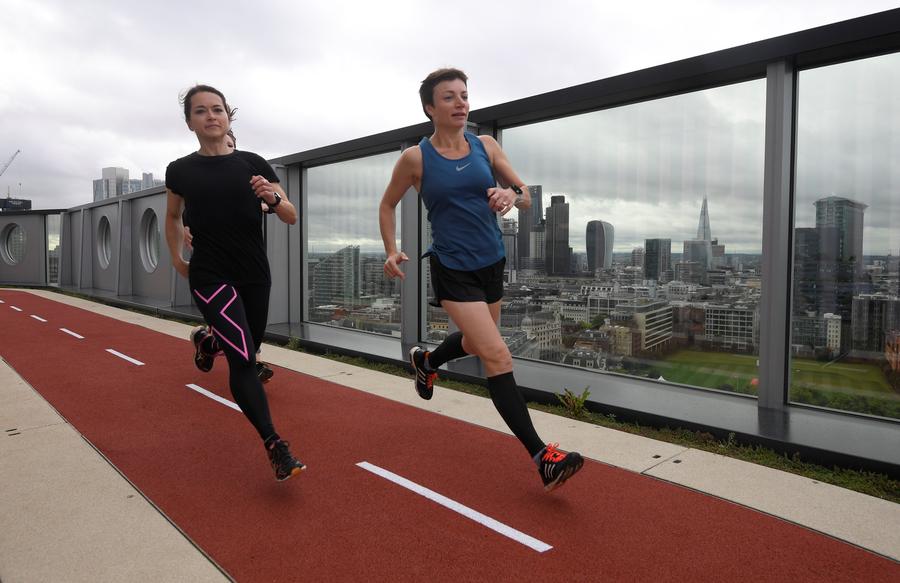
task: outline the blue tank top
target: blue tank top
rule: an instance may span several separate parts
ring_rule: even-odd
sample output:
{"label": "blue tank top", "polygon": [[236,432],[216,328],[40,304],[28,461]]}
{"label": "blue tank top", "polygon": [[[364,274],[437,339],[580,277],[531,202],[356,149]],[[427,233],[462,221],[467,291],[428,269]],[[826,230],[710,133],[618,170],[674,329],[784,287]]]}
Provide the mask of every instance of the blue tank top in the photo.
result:
{"label": "blue tank top", "polygon": [[471,151],[466,157],[456,160],[447,159],[440,155],[426,137],[419,142],[423,163],[423,170],[420,194],[427,209],[427,216],[432,228],[432,244],[425,255],[434,253],[443,266],[456,270],[471,271],[496,263],[506,255],[496,215],[489,207],[486,189],[496,186],[488,156],[480,138],[466,131],[465,136]]}

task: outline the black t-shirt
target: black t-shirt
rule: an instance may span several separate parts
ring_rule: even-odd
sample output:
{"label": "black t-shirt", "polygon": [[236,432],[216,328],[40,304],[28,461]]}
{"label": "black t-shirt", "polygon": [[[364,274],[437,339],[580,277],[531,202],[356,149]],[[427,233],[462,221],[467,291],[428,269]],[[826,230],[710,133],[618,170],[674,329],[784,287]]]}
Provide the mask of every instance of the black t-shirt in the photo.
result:
{"label": "black t-shirt", "polygon": [[220,156],[202,156],[196,152],[169,163],[166,172],[166,188],[184,198],[187,222],[190,226],[194,251],[190,261],[189,278],[191,287],[227,283],[233,285],[271,284],[271,279],[262,232],[262,214],[259,201],[250,185],[251,176],[260,175],[272,182],[279,182],[277,175],[265,159],[251,152],[236,150],[229,154]]}

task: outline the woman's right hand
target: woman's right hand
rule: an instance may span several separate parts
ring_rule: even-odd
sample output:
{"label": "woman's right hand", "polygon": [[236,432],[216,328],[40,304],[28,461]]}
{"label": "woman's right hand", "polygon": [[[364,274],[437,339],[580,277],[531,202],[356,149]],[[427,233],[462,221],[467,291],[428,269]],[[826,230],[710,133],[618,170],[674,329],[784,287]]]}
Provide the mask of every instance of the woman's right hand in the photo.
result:
{"label": "woman's right hand", "polygon": [[405,278],[405,274],[400,268],[400,264],[408,260],[407,255],[400,250],[389,255],[388,256],[384,264],[384,272],[386,276],[391,279],[395,277]]}
{"label": "woman's right hand", "polygon": [[181,258],[173,260],[173,266],[179,274],[185,278],[189,278],[189,262],[188,262]]}

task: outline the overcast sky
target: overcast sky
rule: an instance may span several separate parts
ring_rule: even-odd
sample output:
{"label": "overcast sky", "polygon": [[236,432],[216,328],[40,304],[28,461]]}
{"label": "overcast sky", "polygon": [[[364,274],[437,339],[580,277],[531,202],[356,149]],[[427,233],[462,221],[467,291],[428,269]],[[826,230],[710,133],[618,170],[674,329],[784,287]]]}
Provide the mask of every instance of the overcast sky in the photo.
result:
{"label": "overcast sky", "polygon": [[[284,2],[0,0],[0,165],[19,148],[23,151],[0,179],[0,193],[32,199],[35,208],[65,208],[89,202],[102,166],[122,166],[135,177],[147,171],[162,179],[167,163],[196,149],[196,139],[185,127],[177,96],[197,81],[218,86],[239,109],[234,127],[241,147],[271,158],[425,121],[417,99],[418,83],[427,72],[441,66],[458,66],[469,73],[472,109],[475,109],[896,7],[896,1],[807,0],[788,2],[759,0],[610,2],[509,0],[437,2],[430,0],[361,2]],[[744,180],[759,181],[762,173],[743,154],[754,147],[756,118],[738,119],[721,107],[722,99],[738,105],[765,97],[752,87],[728,94],[693,96],[723,114],[722,122],[746,126],[750,141],[733,140],[724,148],[706,146],[712,157],[726,160],[742,180],[705,176],[714,236],[732,234],[746,247],[759,235],[751,220],[757,194],[744,191]],[[572,212],[585,220],[619,216],[616,246],[648,236],[626,225],[625,218],[667,200],[689,215],[681,220],[692,237],[704,192],[686,187],[671,194],[664,184],[669,175],[649,176],[644,186],[631,185],[631,194],[589,191],[576,173],[557,185],[548,172],[532,180],[545,182],[545,191],[567,191],[577,205],[579,196],[603,195],[608,198]],[[591,122],[598,128],[622,130],[618,151],[641,145],[629,120],[664,115],[665,111],[635,116],[600,116]],[[739,202],[751,218],[739,237],[725,217],[734,213]],[[528,148],[520,148],[521,166],[531,167]],[[882,170],[887,182],[897,186],[896,171]],[[693,180],[689,167],[678,177],[682,186]],[[828,187],[808,176],[811,190]],[[900,247],[900,242],[884,240],[884,246]],[[669,167],[686,163],[666,158]]]}

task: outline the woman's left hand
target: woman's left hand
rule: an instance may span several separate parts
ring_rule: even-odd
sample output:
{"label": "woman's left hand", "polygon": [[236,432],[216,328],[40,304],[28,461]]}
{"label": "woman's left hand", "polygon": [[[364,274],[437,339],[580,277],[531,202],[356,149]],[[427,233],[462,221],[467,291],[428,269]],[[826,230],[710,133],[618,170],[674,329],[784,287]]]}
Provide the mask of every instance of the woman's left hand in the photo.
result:
{"label": "woman's left hand", "polygon": [[516,194],[511,188],[502,188],[494,187],[488,189],[487,193],[489,205],[493,211],[498,213],[502,216],[509,212],[514,206]]}
{"label": "woman's left hand", "polygon": [[250,183],[257,197],[263,201],[264,203],[271,204],[275,202],[275,189],[274,184],[270,182],[264,177],[259,175],[256,175],[251,178]]}

